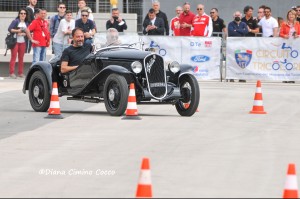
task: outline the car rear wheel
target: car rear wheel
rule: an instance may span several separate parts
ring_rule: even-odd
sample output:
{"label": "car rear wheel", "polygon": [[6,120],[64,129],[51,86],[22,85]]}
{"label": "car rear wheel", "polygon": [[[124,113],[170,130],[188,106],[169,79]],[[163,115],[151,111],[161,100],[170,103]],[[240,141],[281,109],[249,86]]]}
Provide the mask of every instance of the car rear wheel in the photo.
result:
{"label": "car rear wheel", "polygon": [[197,110],[200,98],[200,92],[198,83],[197,79],[192,75],[188,74],[180,78],[180,90],[182,97],[179,101],[177,101],[175,105],[178,113],[182,116],[192,116],[196,111]]}
{"label": "car rear wheel", "polygon": [[104,89],[104,100],[107,112],[111,115],[114,116],[119,116],[123,115],[127,107],[127,101],[129,92],[129,88],[126,79],[122,76],[116,74],[112,74],[110,75],[109,75],[105,82]]}
{"label": "car rear wheel", "polygon": [[43,112],[47,111],[50,105],[50,96],[48,83],[46,78],[44,74],[40,71],[35,71],[37,72],[34,72],[30,79],[29,84],[29,97],[30,103],[33,109],[38,112]]}

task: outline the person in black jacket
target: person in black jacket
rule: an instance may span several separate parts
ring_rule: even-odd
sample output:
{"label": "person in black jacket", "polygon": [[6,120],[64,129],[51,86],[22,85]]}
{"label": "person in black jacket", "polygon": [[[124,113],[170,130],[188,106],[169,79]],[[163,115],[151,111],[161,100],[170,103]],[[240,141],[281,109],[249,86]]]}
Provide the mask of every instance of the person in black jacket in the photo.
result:
{"label": "person in black jacket", "polygon": [[29,0],[29,4],[26,8],[28,14],[27,19],[28,17],[28,22],[29,24],[33,21],[35,17],[34,18],[35,7],[37,3],[37,0]]}
{"label": "person in black jacket", "polygon": [[124,32],[124,30],[127,30],[127,25],[125,20],[121,18],[119,12],[118,8],[113,8],[112,11],[112,15],[110,19],[108,21],[107,19],[106,26],[107,31],[108,29],[113,28],[117,29],[118,32]]}
{"label": "person in black jacket", "polygon": [[[158,0],[154,0],[152,4],[152,8],[154,9],[156,16],[157,17],[163,19],[164,25],[164,27],[166,35],[169,35],[169,28],[170,28],[169,26],[167,17],[165,13],[160,10],[160,2]],[[145,21],[146,19],[150,19],[149,18],[148,14],[147,14],[144,20]]]}
{"label": "person in black jacket", "polygon": [[164,23],[163,19],[160,18],[156,16],[155,11],[153,8],[151,8],[148,13],[148,18],[145,18],[144,22],[143,23],[143,34],[146,35],[164,35],[165,24]]}

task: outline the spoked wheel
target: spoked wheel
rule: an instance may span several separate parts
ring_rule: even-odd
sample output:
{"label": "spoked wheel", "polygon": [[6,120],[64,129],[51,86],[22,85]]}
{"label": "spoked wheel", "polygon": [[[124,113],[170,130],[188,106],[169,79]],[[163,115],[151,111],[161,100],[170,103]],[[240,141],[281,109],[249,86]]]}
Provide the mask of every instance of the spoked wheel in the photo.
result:
{"label": "spoked wheel", "polygon": [[47,111],[50,105],[50,96],[48,83],[46,78],[44,74],[40,71],[35,71],[37,72],[34,72],[30,79],[29,84],[29,97],[30,103],[33,109],[38,112],[43,112]]}
{"label": "spoked wheel", "polygon": [[180,90],[182,97],[179,101],[177,101],[175,105],[178,113],[182,116],[192,116],[196,111],[197,110],[200,98],[200,92],[198,82],[196,78],[192,75],[188,74],[180,78]]}
{"label": "spoked wheel", "polygon": [[107,112],[111,115],[114,116],[122,116],[125,111],[127,107],[127,101],[129,92],[128,85],[126,79],[122,76],[114,74],[112,74],[106,79],[104,87],[104,100]]}

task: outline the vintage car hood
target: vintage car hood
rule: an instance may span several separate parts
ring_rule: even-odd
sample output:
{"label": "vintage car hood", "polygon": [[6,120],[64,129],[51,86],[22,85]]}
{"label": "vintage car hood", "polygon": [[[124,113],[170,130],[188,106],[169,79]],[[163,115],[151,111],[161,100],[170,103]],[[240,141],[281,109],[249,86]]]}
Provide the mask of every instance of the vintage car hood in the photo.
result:
{"label": "vintage car hood", "polygon": [[106,51],[102,52],[98,52],[96,56],[100,56],[103,59],[107,58],[116,59],[133,59],[135,60],[140,59],[144,59],[147,55],[151,54],[151,53],[147,51],[143,51],[135,49],[113,49]]}

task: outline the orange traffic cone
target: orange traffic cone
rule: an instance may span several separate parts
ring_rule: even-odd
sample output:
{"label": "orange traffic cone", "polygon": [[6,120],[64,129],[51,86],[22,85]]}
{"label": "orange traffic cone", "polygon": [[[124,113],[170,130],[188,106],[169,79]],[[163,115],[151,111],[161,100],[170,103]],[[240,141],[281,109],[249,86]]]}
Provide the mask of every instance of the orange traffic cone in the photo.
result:
{"label": "orange traffic cone", "polygon": [[[190,105],[189,103],[185,103],[184,106],[185,109],[188,109]],[[199,109],[197,107],[196,112],[199,112]]]}
{"label": "orange traffic cone", "polygon": [[295,164],[289,164],[288,167],[287,175],[285,185],[283,194],[283,198],[298,198],[298,189],[296,173]]}
{"label": "orange traffic cone", "polygon": [[152,196],[152,191],[151,178],[150,165],[149,158],[143,158],[142,162],[141,169],[139,177],[139,179],[137,187],[136,195],[137,199],[139,197],[146,198],[151,198]]}
{"label": "orange traffic cone", "polygon": [[130,85],[130,89],[128,99],[128,103],[126,112],[126,116],[125,116],[121,119],[129,119],[140,120],[142,119],[138,116],[137,105],[136,101],[135,88],[134,83],[131,83]]}
{"label": "orange traffic cone", "polygon": [[58,93],[58,89],[57,82],[53,82],[52,88],[52,92],[51,97],[50,106],[48,110],[48,116],[44,117],[46,118],[57,119],[63,119],[63,117],[61,115],[59,101]]}
{"label": "orange traffic cone", "polygon": [[264,111],[262,95],[261,84],[260,80],[258,80],[257,83],[256,87],[256,91],[254,99],[253,109],[248,113],[255,114],[266,114],[266,112]]}

